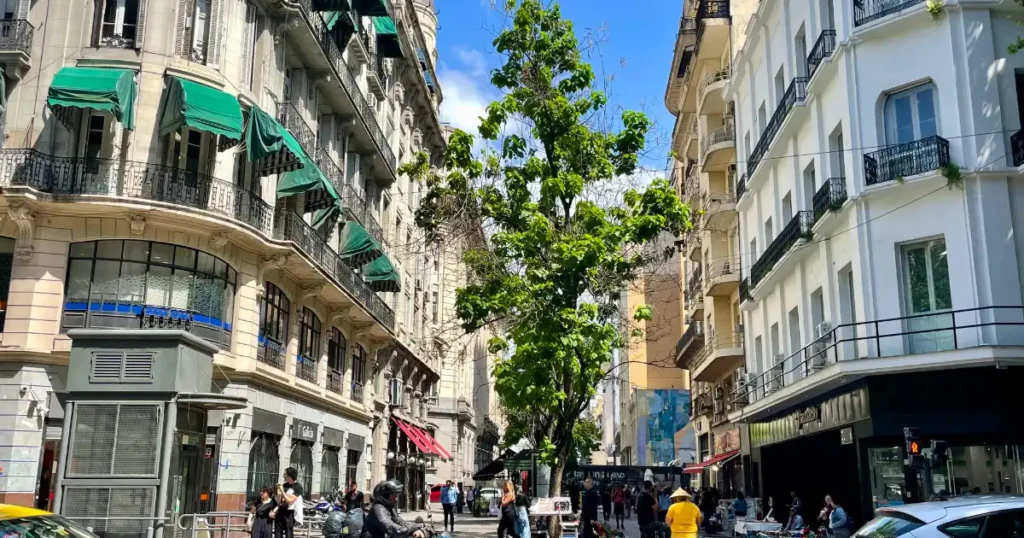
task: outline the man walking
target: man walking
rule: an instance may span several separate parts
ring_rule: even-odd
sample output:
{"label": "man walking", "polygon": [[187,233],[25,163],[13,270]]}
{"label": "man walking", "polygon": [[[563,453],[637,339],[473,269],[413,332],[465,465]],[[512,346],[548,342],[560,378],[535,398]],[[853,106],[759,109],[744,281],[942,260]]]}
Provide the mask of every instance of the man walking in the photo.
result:
{"label": "man walking", "polygon": [[655,497],[654,492],[654,484],[650,481],[645,481],[636,503],[636,510],[638,525],[643,537],[648,538],[668,538],[669,533],[667,525],[661,522],[658,516],[659,508],[658,501]]}
{"label": "man walking", "polygon": [[454,511],[457,500],[458,493],[451,480],[447,480],[445,485],[441,490],[441,501],[443,510],[444,524],[444,529],[450,529],[454,533],[455,513]]}
{"label": "man walking", "polygon": [[284,484],[277,484],[276,494],[281,505],[277,511],[276,517],[275,534],[276,538],[293,538],[295,525],[303,524],[303,488],[297,481],[297,472],[295,468],[289,467],[284,470]]}
{"label": "man walking", "polygon": [[344,498],[347,511],[363,507],[364,499],[363,493],[358,490],[357,483],[354,479],[350,484],[346,492]]}
{"label": "man walking", "polygon": [[584,482],[585,489],[582,495],[581,509],[582,529],[583,533],[581,538],[593,538],[594,535],[592,523],[598,520],[598,510],[600,502],[600,497],[597,491],[593,486],[593,478],[587,477]]}

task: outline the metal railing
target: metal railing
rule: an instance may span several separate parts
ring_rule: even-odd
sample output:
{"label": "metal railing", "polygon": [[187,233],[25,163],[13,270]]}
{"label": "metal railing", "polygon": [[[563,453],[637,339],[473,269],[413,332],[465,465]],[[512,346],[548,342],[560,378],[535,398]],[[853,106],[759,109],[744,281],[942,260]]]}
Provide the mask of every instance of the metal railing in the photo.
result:
{"label": "metal railing", "polygon": [[931,136],[908,143],[889,146],[868,154],[864,154],[865,178],[865,184],[870,185],[879,184],[894,180],[901,181],[903,178],[936,170],[950,163],[949,142],[940,136]]}
{"label": "metal railing", "polygon": [[279,103],[278,119],[295,137],[300,143],[306,151],[308,155],[316,155],[318,150],[316,141],[317,139],[315,130],[309,126],[298,107],[292,102]]}
{"label": "metal railing", "polygon": [[684,300],[689,305],[703,300],[703,279],[701,266],[698,264],[694,264],[695,269],[691,273],[687,281],[686,287],[684,291]]}
{"label": "metal railing", "polygon": [[747,168],[747,175],[752,176],[777,134],[789,113],[797,103],[803,102],[807,95],[806,88],[808,77],[797,77],[792,80],[787,90],[782,97],[779,104],[761,135],[757,144],[748,157]]}
{"label": "metal railing", "polygon": [[259,344],[257,348],[257,361],[283,371],[285,370],[285,345],[282,343],[268,336],[261,336]]}
{"label": "metal railing", "polygon": [[728,0],[700,0],[696,15],[696,23],[697,27],[695,44],[699,47],[704,30],[703,20],[709,18],[730,18],[730,5]]}
{"label": "metal railing", "polygon": [[395,313],[362,279],[328,244],[301,216],[293,212],[289,212],[276,222],[274,234],[276,239],[292,241],[326,273],[330,276],[345,290],[353,296],[383,325],[390,330],[395,330]]}
{"label": "metal railing", "polygon": [[743,348],[743,333],[739,332],[730,332],[718,333],[710,329],[706,335],[703,348],[691,358],[687,367],[692,372],[697,370],[706,363],[711,358],[713,354],[723,349]]}
{"label": "metal railing", "polygon": [[356,402],[363,403],[364,401],[364,384],[360,382],[353,382],[351,389],[351,399]]}
{"label": "metal railing", "polygon": [[0,154],[0,186],[25,186],[56,195],[87,195],[119,197],[161,202],[206,211],[237,220],[269,235],[273,225],[273,209],[260,195],[232,183],[214,178],[208,175],[145,162],[51,156],[29,149],[1,149]]}
{"label": "metal railing", "polygon": [[362,224],[365,219],[365,199],[352,187],[347,185],[341,188],[342,208],[346,213],[350,220],[355,220]]}
{"label": "metal railing", "polygon": [[698,320],[695,320],[691,322],[678,341],[675,352],[676,357],[679,358],[686,349],[699,340],[702,341],[704,337],[703,322]]}
{"label": "metal railing", "polygon": [[1015,166],[1021,166],[1024,162],[1024,130],[1020,130],[1011,136],[1011,143],[1012,161]]}
{"label": "metal railing", "polygon": [[813,202],[814,222],[817,222],[827,211],[841,208],[847,199],[847,195],[845,179],[842,177],[828,178],[813,196]]}
{"label": "metal railing", "polygon": [[828,366],[842,361],[863,360],[938,352],[994,345],[1007,345],[1018,346],[1024,344],[1024,305],[978,307],[842,324],[838,325],[787,357],[734,392],[732,400],[743,405],[750,404],[796,382],[813,375]]}
{"label": "metal railing", "polygon": [[343,386],[344,376],[341,371],[334,369],[328,369],[326,387],[328,391],[338,394],[343,394]]}
{"label": "metal railing", "polygon": [[730,77],[730,70],[727,68],[714,73],[708,73],[701,82],[698,93],[698,102],[703,102],[708,86],[715,83],[728,80]]}
{"label": "metal railing", "polygon": [[31,52],[34,30],[31,24],[27,20],[21,19],[7,20],[0,21],[0,51],[19,51],[27,54]]}
{"label": "metal railing", "polygon": [[747,190],[747,174],[742,174],[736,182],[736,188],[735,186],[737,202],[744,195]]}
{"label": "metal railing", "polygon": [[98,40],[99,46],[103,47],[120,48],[134,48],[136,39],[136,24],[127,22],[122,22],[120,31],[118,33],[117,24],[112,22],[101,22],[100,34]]}
{"label": "metal railing", "polygon": [[305,381],[316,384],[317,382],[317,360],[298,354],[296,362],[296,377]]}
{"label": "metal railing", "polygon": [[902,11],[915,5],[923,2],[925,0],[853,0],[854,8],[854,22],[855,26],[860,26],[895,13]]}
{"label": "metal railing", "polygon": [[740,281],[739,288],[739,295],[741,303],[753,300],[750,292],[750,284],[748,278],[745,278]]}
{"label": "metal railing", "polygon": [[717,209],[724,205],[733,204],[737,201],[737,195],[733,192],[727,191],[713,194],[709,192],[702,192],[701,195],[702,200],[700,206],[705,212],[707,214],[715,213]]}
{"label": "metal railing", "polygon": [[827,29],[822,31],[806,60],[806,68],[808,80],[812,77],[822,62],[834,52],[836,44],[836,31],[832,29]]}
{"label": "metal railing", "polygon": [[706,134],[702,142],[702,150],[701,161],[704,162],[712,146],[718,144],[731,142],[735,144],[735,132],[733,126],[724,126],[711,131]]}
{"label": "metal railing", "polygon": [[[83,516],[65,515],[64,517],[82,526],[91,533],[95,533],[123,537],[130,537],[134,536],[152,538],[155,528],[166,527],[171,524],[168,517],[136,516]],[[26,532],[25,536],[32,536]]]}
{"label": "metal railing", "polygon": [[343,169],[334,160],[326,148],[320,147],[317,152],[316,157],[316,164],[335,187],[339,191],[345,183],[345,175]]}
{"label": "metal railing", "polygon": [[787,224],[769,245],[751,268],[749,285],[755,288],[765,275],[773,269],[776,264],[793,246],[800,238],[808,239],[812,236],[813,216],[812,211],[799,211]]}
{"label": "metal railing", "polygon": [[741,264],[739,258],[729,257],[719,259],[712,257],[712,261],[706,265],[707,269],[707,273],[704,280],[705,295],[709,295],[712,287],[724,280],[722,277],[737,275]]}

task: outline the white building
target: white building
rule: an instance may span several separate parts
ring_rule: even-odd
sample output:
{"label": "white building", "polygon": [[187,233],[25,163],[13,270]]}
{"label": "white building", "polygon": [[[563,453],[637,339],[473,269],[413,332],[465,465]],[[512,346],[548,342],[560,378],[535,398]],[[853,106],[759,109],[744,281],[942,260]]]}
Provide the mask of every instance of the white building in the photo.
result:
{"label": "white building", "polygon": [[743,280],[740,292],[747,369],[732,397],[742,407],[729,418],[749,424],[749,454],[755,470],[746,482],[749,494],[781,500],[794,488],[813,512],[828,492],[858,518],[868,517],[874,507],[931,494],[919,490],[913,471],[903,471],[903,427],[920,427],[923,438],[947,440],[952,448],[949,464],[934,471],[935,489],[1022,492],[1022,475],[993,471],[992,461],[1019,460],[1016,445],[1024,441],[1009,414],[1014,390],[1022,379],[1024,331],[1021,303],[1024,254],[1024,190],[1017,167],[1024,161],[1020,100],[1024,95],[1024,57],[1006,52],[1021,32],[1010,18],[1024,15],[1014,2],[890,0],[797,0],[761,2],[736,41],[726,99],[734,104],[740,181],[737,186]]}

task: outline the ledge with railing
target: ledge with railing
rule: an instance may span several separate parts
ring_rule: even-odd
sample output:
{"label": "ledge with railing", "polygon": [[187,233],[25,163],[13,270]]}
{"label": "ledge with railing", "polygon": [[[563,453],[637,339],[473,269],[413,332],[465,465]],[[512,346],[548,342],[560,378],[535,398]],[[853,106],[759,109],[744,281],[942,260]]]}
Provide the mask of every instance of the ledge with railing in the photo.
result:
{"label": "ledge with railing", "polygon": [[351,399],[356,402],[363,403],[364,401],[364,387],[363,383],[359,382],[353,382],[351,389]]}
{"label": "ledge with railing", "polygon": [[902,181],[903,178],[933,171],[950,164],[949,141],[936,135],[907,143],[889,146],[868,154],[864,154],[865,180],[866,185],[875,185],[895,180]]}
{"label": "ledge with railing", "polygon": [[1020,130],[1011,136],[1011,143],[1012,161],[1015,166],[1021,166],[1024,162],[1024,130]]}
{"label": "ledge with railing", "polygon": [[705,295],[712,295],[713,287],[727,281],[726,277],[738,276],[740,264],[739,258],[729,257],[717,259],[712,256],[712,260],[707,266],[707,274],[704,281]]}
{"label": "ledge with railing", "polygon": [[718,144],[727,143],[735,143],[735,132],[733,126],[723,126],[707,133],[702,141],[702,151],[701,162],[705,161],[712,147]]}
{"label": "ledge with railing", "polygon": [[705,19],[714,18],[730,18],[730,5],[729,0],[700,0],[696,15],[696,24],[697,26],[696,39],[697,46],[699,46],[705,28],[703,23]]}
{"label": "ledge with railing", "polygon": [[260,335],[258,339],[257,356],[257,361],[283,371],[285,370],[285,345],[282,343],[268,336]]}
{"label": "ledge with railing", "polygon": [[728,332],[720,333],[710,330],[706,336],[703,348],[691,358],[687,367],[691,372],[695,372],[699,369],[716,353],[724,349],[743,349],[743,333],[739,332]]}
{"label": "ledge with railing", "polygon": [[299,109],[294,103],[288,102],[279,104],[278,119],[295,137],[300,143],[309,155],[317,155],[317,138],[315,130],[311,128],[303,117]]}
{"label": "ledge with railing", "polygon": [[753,265],[750,272],[749,285],[754,289],[767,273],[771,271],[782,257],[789,252],[799,239],[808,239],[812,236],[813,216],[812,211],[799,211],[786,225],[769,245]]}
{"label": "ledge with railing", "polygon": [[813,375],[831,365],[841,362],[915,355],[988,346],[1020,346],[1024,343],[1024,305],[967,308],[837,325],[760,375],[749,378],[733,395],[733,401],[742,405],[751,404],[783,388]]}
{"label": "ledge with railing", "polygon": [[789,113],[797,103],[803,103],[807,96],[806,86],[808,77],[797,77],[792,80],[760,137],[757,144],[748,157],[747,168],[747,175],[752,176],[777,135]]}
{"label": "ledge with railing", "polygon": [[275,223],[274,235],[276,239],[291,241],[316,263],[344,289],[353,296],[383,325],[391,331],[395,328],[395,313],[363,280],[328,244],[301,216],[293,212],[289,212]]}
{"label": "ledge with railing", "polygon": [[40,191],[56,195],[88,195],[118,197],[166,203],[210,212],[242,222],[269,235],[273,224],[273,209],[259,195],[232,183],[214,178],[208,175],[145,162],[93,158],[55,157],[29,149],[1,149],[0,154],[0,185],[32,187]]}
{"label": "ledge with railing", "polygon": [[298,355],[296,362],[296,377],[310,383],[317,384],[317,360],[303,355]]}
{"label": "ledge with railing", "polygon": [[854,22],[855,26],[860,26],[881,18],[894,14],[907,9],[924,2],[924,0],[853,0],[854,8]]}
{"label": "ledge with railing", "polygon": [[31,51],[34,30],[31,24],[27,20],[21,19],[7,20],[0,21],[0,52],[14,51],[29,54]]}
{"label": "ledge with railing", "polygon": [[338,394],[343,394],[343,384],[344,376],[342,372],[333,368],[328,370],[326,387],[328,391]]}
{"label": "ledge with railing", "polygon": [[806,69],[808,80],[812,77],[825,59],[831,56],[835,49],[836,45],[836,31],[832,29],[827,29],[822,31],[806,60]]}
{"label": "ledge with railing", "polygon": [[684,351],[690,350],[704,340],[703,321],[695,320],[691,322],[678,341],[675,351],[675,355],[678,361],[687,362],[683,357]]}
{"label": "ledge with railing", "polygon": [[736,185],[735,189],[737,202],[744,195],[747,190],[747,174],[743,173],[736,181]]}
{"label": "ledge with railing", "polygon": [[317,152],[315,160],[317,165],[338,191],[345,183],[345,175],[343,169],[334,160],[326,148],[320,147]]}
{"label": "ledge with railing", "polygon": [[847,195],[845,178],[841,177],[837,177],[827,179],[814,195],[813,200],[814,222],[816,222],[822,218],[827,211],[841,208],[847,199]]}
{"label": "ledge with railing", "polygon": [[714,73],[708,73],[701,82],[698,93],[698,101],[703,102],[707,89],[710,85],[715,83],[729,80],[730,76],[730,70],[727,68]]}

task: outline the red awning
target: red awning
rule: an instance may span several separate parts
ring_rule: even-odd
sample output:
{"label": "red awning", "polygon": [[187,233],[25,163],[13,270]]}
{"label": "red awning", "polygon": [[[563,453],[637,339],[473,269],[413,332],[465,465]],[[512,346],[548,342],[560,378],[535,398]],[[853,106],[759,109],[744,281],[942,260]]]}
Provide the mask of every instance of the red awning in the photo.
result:
{"label": "red awning", "polygon": [[430,443],[433,448],[432,452],[440,457],[444,459],[451,460],[452,456],[430,433],[424,430],[419,430],[420,434]]}
{"label": "red awning", "polygon": [[415,430],[415,426],[408,424],[401,420],[393,416],[391,418],[399,428],[413,443],[420,451],[427,453],[433,453],[432,449],[427,442],[421,438]]}
{"label": "red awning", "polygon": [[682,472],[685,473],[695,474],[701,472],[712,465],[726,461],[731,459],[739,454],[739,450],[735,450],[719,454],[703,462],[684,468]]}

